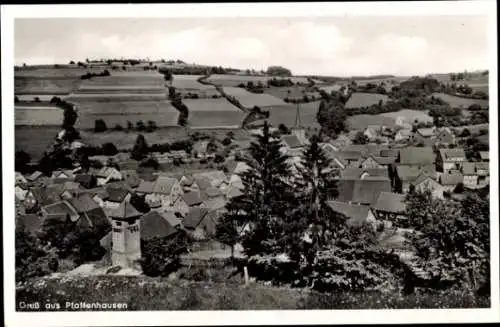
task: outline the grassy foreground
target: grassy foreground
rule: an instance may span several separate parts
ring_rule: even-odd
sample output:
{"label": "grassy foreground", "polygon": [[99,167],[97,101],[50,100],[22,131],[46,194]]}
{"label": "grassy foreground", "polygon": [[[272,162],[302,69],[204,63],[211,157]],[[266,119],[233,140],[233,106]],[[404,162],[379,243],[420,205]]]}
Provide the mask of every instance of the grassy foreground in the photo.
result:
{"label": "grassy foreground", "polygon": [[127,304],[127,310],[258,310],[299,309],[399,309],[422,308],[486,308],[490,306],[490,298],[472,296],[467,293],[449,291],[445,293],[402,296],[397,291],[386,293],[375,292],[328,294],[323,294],[304,290],[270,286],[254,283],[247,287],[238,283],[195,282],[183,280],[170,280],[166,278],[158,278],[119,276],[102,276],[100,277],[69,277],[33,280],[16,288],[16,303],[37,301],[41,303],[41,310],[45,310],[44,303],[61,303],[62,310],[66,310],[63,305],[66,301],[79,302],[118,302]]}

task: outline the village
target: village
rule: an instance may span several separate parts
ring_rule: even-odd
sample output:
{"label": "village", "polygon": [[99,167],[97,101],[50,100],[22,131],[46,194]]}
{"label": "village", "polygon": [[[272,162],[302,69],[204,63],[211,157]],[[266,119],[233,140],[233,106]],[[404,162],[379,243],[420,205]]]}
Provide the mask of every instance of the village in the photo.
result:
{"label": "village", "polygon": [[[192,236],[196,245],[191,248],[192,255],[204,258],[229,256],[229,248],[216,239],[216,226],[221,216],[226,212],[226,202],[242,194],[244,186],[239,175],[249,167],[237,158],[245,155],[246,148],[232,148],[217,169],[196,169],[192,172],[182,167],[193,162],[214,161],[215,153],[207,151],[208,140],[195,141],[192,153],[181,150],[162,153],[157,152],[149,153],[149,158],[160,164],[181,160],[177,173],[155,169],[120,169],[134,162],[127,153],[119,153],[113,156],[99,155],[87,158],[101,168],[90,168],[84,171],[78,161],[73,162],[74,168],[54,170],[48,177],[39,171],[24,175],[17,171],[15,190],[17,223],[36,235],[56,222],[70,224],[76,228],[89,228],[101,232],[100,244],[106,251],[107,265],[141,269],[137,263],[141,256],[140,241],[158,238],[170,239],[182,231]],[[489,151],[479,151],[472,160],[458,144],[464,144],[463,130],[467,128],[475,134],[468,133],[468,138],[479,136],[479,129],[471,126],[458,129],[429,127],[416,129],[414,133],[404,120],[396,133],[387,126],[370,126],[364,130],[340,135],[337,139],[319,144],[330,161],[329,171],[338,183],[338,196],[327,203],[333,211],[345,215],[351,224],[381,224],[404,233],[408,224],[405,215],[405,197],[409,192],[429,190],[435,198],[450,201],[460,201],[466,190],[485,189],[489,184]],[[300,165],[302,153],[309,144],[306,129],[296,126],[282,134],[278,128],[272,128],[281,143],[281,152],[286,155],[292,167]],[[370,143],[353,145],[353,141],[361,131]],[[75,154],[83,145],[79,140],[65,146]],[[261,135],[261,129],[248,130],[251,135]],[[404,140],[399,136],[407,129]],[[396,135],[392,140],[385,135]],[[489,128],[482,124],[481,129]]]}

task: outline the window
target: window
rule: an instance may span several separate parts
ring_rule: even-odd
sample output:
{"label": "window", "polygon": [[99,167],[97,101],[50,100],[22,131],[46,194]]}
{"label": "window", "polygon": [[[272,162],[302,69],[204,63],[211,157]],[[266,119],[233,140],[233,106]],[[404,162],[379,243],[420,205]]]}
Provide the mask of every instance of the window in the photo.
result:
{"label": "window", "polygon": [[120,222],[116,222],[117,227],[118,226],[121,226],[123,224]]}

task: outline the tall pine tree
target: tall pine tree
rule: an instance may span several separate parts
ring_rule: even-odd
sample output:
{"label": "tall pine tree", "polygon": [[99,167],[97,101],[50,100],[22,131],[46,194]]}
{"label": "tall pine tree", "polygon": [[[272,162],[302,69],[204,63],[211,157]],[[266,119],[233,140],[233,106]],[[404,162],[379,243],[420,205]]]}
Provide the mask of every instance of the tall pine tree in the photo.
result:
{"label": "tall pine tree", "polygon": [[[284,227],[284,222],[290,198],[293,197],[293,189],[288,183],[291,173],[289,165],[287,161],[288,157],[280,151],[281,143],[279,139],[272,137],[267,121],[262,130],[262,135],[256,136],[256,141],[251,143],[248,154],[243,160],[250,168],[240,175],[244,186],[243,194],[232,199],[227,205],[228,211],[232,211],[232,219],[238,220],[239,225],[246,225],[250,227],[242,239],[242,244],[247,255],[273,253],[279,252],[279,239],[283,237]],[[238,214],[234,214],[235,210]]]}

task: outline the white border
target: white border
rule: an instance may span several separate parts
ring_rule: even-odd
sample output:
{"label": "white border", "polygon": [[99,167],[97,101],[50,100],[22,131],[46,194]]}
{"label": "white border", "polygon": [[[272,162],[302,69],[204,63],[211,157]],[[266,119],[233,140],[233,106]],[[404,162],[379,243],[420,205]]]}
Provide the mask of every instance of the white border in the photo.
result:
{"label": "white border", "polygon": [[[387,310],[287,311],[209,311],[197,312],[193,311],[179,312],[172,311],[126,312],[16,313],[14,306],[15,287],[14,282],[14,203],[13,198],[14,170],[12,157],[14,153],[14,129],[13,104],[13,24],[14,18],[80,17],[94,18],[127,17],[269,17],[346,16],[455,15],[487,15],[489,20],[490,50],[490,130],[491,144],[495,145],[498,139],[497,92],[497,54],[496,1],[485,1],[408,2],[308,3],[197,4],[113,5],[62,5],[2,6],[1,16],[2,82],[2,136],[3,154],[4,262],[4,296],[6,326],[49,326],[62,325],[66,326],[91,325],[111,326],[122,325],[170,325],[285,324],[312,324],[337,323],[341,324],[364,323],[495,322],[499,320],[499,259],[498,242],[499,222],[498,201],[492,201],[498,193],[498,170],[491,168],[491,230],[492,300],[492,309],[428,310]],[[490,153],[493,168],[498,167],[498,149],[492,146]]]}

